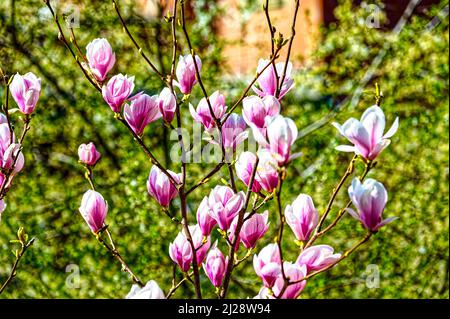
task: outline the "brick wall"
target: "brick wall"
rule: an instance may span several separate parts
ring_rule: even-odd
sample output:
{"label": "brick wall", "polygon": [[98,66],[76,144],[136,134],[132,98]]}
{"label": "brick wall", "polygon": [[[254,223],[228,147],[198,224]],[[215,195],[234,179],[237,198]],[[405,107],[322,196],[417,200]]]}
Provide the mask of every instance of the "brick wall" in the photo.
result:
{"label": "brick wall", "polygon": [[[224,56],[232,74],[245,74],[255,70],[259,58],[269,58],[271,48],[270,35],[266,18],[262,9],[248,17],[246,22],[243,23],[243,17],[236,4],[236,0],[223,0],[219,2],[225,7],[225,13],[220,22],[219,27],[219,36],[223,38],[227,44],[224,51]],[[318,40],[318,28],[323,20],[323,11],[322,0],[302,0],[299,12],[296,29],[296,36],[293,45],[293,58],[298,64],[299,58],[308,56],[314,48]],[[271,1],[281,3],[280,5],[273,4],[270,9],[271,20],[276,29],[283,34],[286,39],[290,36],[290,29],[294,6],[294,1],[288,0],[282,1]],[[284,56],[286,49],[282,53]]]}

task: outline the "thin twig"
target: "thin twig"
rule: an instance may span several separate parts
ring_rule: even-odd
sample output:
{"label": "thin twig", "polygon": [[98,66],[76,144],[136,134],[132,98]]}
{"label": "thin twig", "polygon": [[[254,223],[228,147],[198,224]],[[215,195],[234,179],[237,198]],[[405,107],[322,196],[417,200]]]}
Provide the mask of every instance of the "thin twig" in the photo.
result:
{"label": "thin twig", "polygon": [[[311,273],[301,279],[300,279],[296,281],[289,281],[288,285],[296,284],[315,276],[330,269],[345,259],[352,253],[362,245],[369,240],[373,233],[369,232],[369,234],[368,232],[364,238],[363,238],[358,242],[351,248],[342,254],[342,256],[337,260],[333,263],[321,269]],[[282,293],[278,294],[282,296]]]}
{"label": "thin twig", "polygon": [[276,193],[277,205],[280,223],[279,229],[278,230],[278,234],[276,238],[276,242],[278,249],[281,262],[281,274],[284,281],[283,288],[287,286],[289,280],[287,276],[286,275],[284,267],[284,261],[282,247],[282,240],[285,221],[285,217],[284,213],[282,209],[281,195],[284,178],[285,176],[284,175],[285,171],[281,170],[280,169],[279,176],[279,185],[278,189]]}
{"label": "thin twig", "polygon": [[[334,220],[325,228],[319,232],[317,226],[314,235],[313,235],[304,246],[303,249],[305,249],[311,246],[317,239],[321,237],[335,227],[339,221],[344,215],[346,211],[347,207],[348,209],[352,203],[350,199],[345,206],[339,210],[338,214]],[[364,181],[365,178],[369,172],[376,164],[376,162],[366,162],[364,171],[363,173],[359,178],[361,182]]]}
{"label": "thin twig", "polygon": [[[266,0],[266,2],[264,6],[263,4],[263,9],[265,13],[266,18],[270,34],[271,40],[271,58],[276,55],[275,54],[275,34],[276,30],[274,26],[272,24],[268,8],[269,6],[269,0]],[[275,63],[275,60],[272,60],[272,65],[275,75],[276,82],[276,86],[275,86],[278,90],[279,82],[279,78]]]}
{"label": "thin twig", "polygon": [[92,85],[100,92],[101,92],[101,88],[99,84],[95,82],[94,81],[89,75],[81,63],[78,57],[75,53],[67,40],[65,36],[57,15],[51,5],[49,0],[44,0],[45,3],[49,9],[51,13],[58,28],[59,34],[58,33],[58,38],[62,41],[73,57],[85,76]]}
{"label": "thin twig", "polygon": [[115,10],[118,16],[122,26],[125,32],[132,42],[140,54],[150,67],[165,84],[167,82],[166,81],[163,74],[159,71],[144,52],[131,33],[128,28],[121,14],[116,0],[112,0],[112,3]]}
{"label": "thin twig", "polygon": [[281,47],[279,47],[275,52],[275,54],[263,68],[258,72],[257,72],[255,76],[248,86],[246,88],[239,98],[227,112],[226,116],[222,119],[223,124],[229,117],[232,113],[243,100],[252,87],[256,82],[264,71],[278,58],[278,54],[281,49]]}
{"label": "thin twig", "polygon": [[5,282],[4,282],[0,288],[0,295],[15,277],[17,274],[17,269],[21,260],[25,253],[28,248],[33,244],[35,239],[33,238],[27,243],[21,243],[21,247],[17,254],[16,253],[16,258],[11,271],[8,277]]}
{"label": "thin twig", "polygon": [[167,295],[166,294],[166,299],[170,299],[179,287],[186,281],[190,281],[190,277],[192,276],[192,273],[188,274],[186,274],[184,278],[177,283],[173,282],[171,287]]}
{"label": "thin twig", "polygon": [[188,195],[193,191],[202,185],[208,182],[212,176],[214,176],[221,168],[224,164],[224,162],[220,162],[204,177],[193,186],[189,189],[186,191],[186,195]]}
{"label": "thin twig", "polygon": [[228,262],[221,289],[220,295],[219,295],[221,299],[224,299],[226,296],[231,277],[232,272],[235,266],[233,260],[234,262],[235,249],[243,223],[244,223],[244,217],[249,203],[252,190],[256,175],[257,168],[259,163],[259,159],[256,155],[256,159],[248,185],[245,197],[245,201],[244,205],[238,214],[238,218],[235,230],[234,237],[229,248]]}
{"label": "thin twig", "polygon": [[131,269],[125,261],[117,249],[116,249],[113,241],[111,235],[107,229],[105,228],[104,230],[106,233],[111,243],[111,246],[106,243],[101,236],[101,232],[94,234],[96,238],[112,255],[121,265],[122,267],[122,271],[127,272],[130,276],[131,280],[137,284],[141,287],[145,286],[141,280],[139,278]]}
{"label": "thin twig", "polygon": [[169,179],[173,184],[173,185],[178,186],[178,183],[162,164],[159,162],[150,150],[145,144],[140,136],[134,132],[134,131],[125,119],[121,116],[116,115],[116,117],[130,132],[141,148],[153,164],[157,166]]}
{"label": "thin twig", "polygon": [[296,33],[296,29],[295,31],[296,26],[296,22],[300,4],[300,0],[296,0],[294,12],[291,27],[291,36],[289,40],[288,49],[283,71],[279,85],[277,89],[277,91],[276,96],[279,97],[281,92],[281,89],[285,80],[289,61],[291,53],[293,43]]}
{"label": "thin twig", "polygon": [[338,184],[333,190],[333,192],[324,212],[321,217],[319,222],[316,228],[318,233],[319,231],[320,233],[323,224],[330,211],[336,197],[347,178],[353,173],[354,167],[355,162],[357,158],[357,155],[354,155],[347,168],[344,174]]}

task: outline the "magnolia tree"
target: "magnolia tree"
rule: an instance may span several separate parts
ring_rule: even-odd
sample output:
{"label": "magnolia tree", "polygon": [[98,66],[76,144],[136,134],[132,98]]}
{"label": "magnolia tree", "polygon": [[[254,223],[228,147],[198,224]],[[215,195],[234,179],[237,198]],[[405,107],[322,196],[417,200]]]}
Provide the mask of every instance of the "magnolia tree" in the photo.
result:
{"label": "magnolia tree", "polygon": [[[218,89],[210,95],[202,81],[202,73],[207,69],[191,44],[185,18],[185,1],[175,1],[165,18],[171,25],[173,47],[170,74],[162,74],[145,53],[128,29],[117,2],[113,0],[112,4],[125,31],[142,57],[160,79],[164,87],[158,95],[151,96],[143,92],[134,92],[134,76],[112,73],[117,58],[108,39],[93,39],[84,50],[79,47],[72,28],[68,39],[57,14],[49,2],[45,1],[53,16],[59,31],[59,38],[65,45],[86,77],[111,109],[111,116],[124,125],[153,165],[150,169],[147,184],[148,193],[179,228],[179,233],[174,235],[167,254],[183,277],[180,281],[175,270],[170,291],[163,292],[157,283],[158,277],[148,281],[141,280],[117,249],[107,226],[108,204],[94,184],[93,171],[101,156],[93,143],[80,145],[78,152],[80,162],[84,165],[90,188],[82,197],[79,211],[95,237],[118,261],[134,283],[126,298],[171,298],[182,284],[192,285],[197,298],[202,298],[200,278],[206,275],[219,298],[226,298],[233,271],[252,256],[255,275],[261,279],[261,290],[255,298],[298,298],[309,280],[339,263],[356,250],[383,226],[394,218],[383,219],[382,215],[388,198],[386,190],[381,182],[364,178],[375,165],[375,160],[390,143],[389,138],[397,131],[398,119],[394,121],[392,127],[385,133],[385,114],[380,106],[381,92],[377,94],[376,104],[366,109],[360,120],[351,118],[342,125],[333,124],[350,145],[339,146],[336,150],[354,153],[344,174],[328,199],[314,199],[327,202],[325,210],[319,213],[310,194],[300,194],[289,203],[282,203],[281,196],[287,171],[299,156],[291,151],[299,133],[293,120],[283,115],[283,98],[294,86],[290,57],[295,31],[286,39],[272,27],[267,0],[264,6],[271,37],[271,55],[257,63],[256,75],[236,102],[227,107],[226,94]],[[176,171],[167,170],[143,142],[146,127],[161,124],[174,128],[181,158],[172,158],[174,164],[178,164]],[[181,119],[190,116],[202,129],[213,156],[201,160],[216,162],[214,168],[204,176],[197,176],[188,181],[187,165],[196,152],[188,138]],[[346,251],[336,253],[332,246],[316,244],[316,240],[327,234],[347,213],[367,230],[367,234]],[[336,196],[348,178],[354,178],[348,190],[349,201],[330,222],[326,223]],[[290,261],[285,259],[282,244],[287,226],[294,233],[299,250],[298,259]],[[197,204],[196,215],[188,212],[187,204],[192,193],[201,187],[208,194]],[[190,103],[191,92],[198,85],[203,96],[197,106]],[[226,169],[227,177],[221,185],[213,185],[210,178]],[[264,247],[258,247],[261,238],[268,236],[270,228],[275,235],[272,243]],[[170,214],[169,206],[176,197],[180,201],[180,211],[176,214]],[[353,177],[356,161],[363,161],[365,169],[361,174]],[[296,1],[292,19],[292,31],[295,27],[300,1]],[[185,39],[188,55],[183,55],[178,40],[179,35]],[[278,62],[282,48],[287,48],[285,61]],[[276,209],[267,209],[270,200],[276,201]],[[210,238],[215,230],[220,234],[215,242]],[[243,189],[236,177],[244,183]],[[248,150],[243,148],[247,139]]]}
{"label": "magnolia tree", "polygon": [[[5,198],[13,185],[13,181],[18,173],[23,169],[25,162],[22,150],[27,133],[30,129],[32,114],[35,109],[40,95],[41,87],[41,81],[36,75],[30,72],[22,76],[18,73],[13,76],[9,77],[0,68],[0,75],[2,78],[5,90],[5,102],[2,106],[2,113],[0,113],[0,220],[5,213],[6,215],[7,205],[5,202]],[[33,243],[34,239],[28,240],[28,236],[23,227],[20,227],[17,233],[17,239],[10,241],[21,246],[13,252],[16,259],[12,267],[10,274],[6,280],[0,287],[0,295],[16,275],[17,268],[21,259],[25,252]],[[15,130],[15,126],[10,116],[15,114],[20,114],[20,119],[22,122],[22,131],[19,137],[16,137]],[[9,96],[11,95],[17,105],[17,108],[9,109]]]}

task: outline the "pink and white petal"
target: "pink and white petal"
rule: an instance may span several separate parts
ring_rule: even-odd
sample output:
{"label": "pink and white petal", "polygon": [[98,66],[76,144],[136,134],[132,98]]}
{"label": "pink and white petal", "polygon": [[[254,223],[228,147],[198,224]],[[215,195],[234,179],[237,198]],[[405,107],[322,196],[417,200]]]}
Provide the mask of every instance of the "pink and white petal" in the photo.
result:
{"label": "pink and white petal", "polygon": [[369,154],[368,157],[370,159],[374,159],[390,144],[391,140],[387,139],[383,139],[383,140],[376,144],[374,148]]}
{"label": "pink and white petal", "polygon": [[293,154],[289,157],[289,161],[291,161],[295,159],[300,157],[301,155],[302,157],[302,152],[298,152]]}
{"label": "pink and white petal", "polygon": [[352,217],[358,220],[361,220],[359,215],[356,211],[351,208],[346,208],[345,211],[349,213]]}
{"label": "pink and white petal", "polygon": [[341,135],[344,135],[344,133],[342,129],[342,127],[339,123],[335,122],[333,122],[332,125],[333,126],[338,130]]}
{"label": "pink and white petal", "polygon": [[377,142],[381,140],[385,127],[385,116],[381,108],[375,105],[367,109],[364,113],[361,118],[361,123],[369,134],[370,142],[371,147],[374,147]]}
{"label": "pink and white petal", "polygon": [[251,127],[253,136],[255,140],[261,147],[268,148],[269,146],[269,144],[265,136],[264,135],[265,129],[261,129],[256,127],[256,126],[253,125],[249,127]]}
{"label": "pink and white petal", "polygon": [[335,148],[335,149],[339,151],[348,152],[356,152],[356,148],[354,146],[348,145],[340,145]]}
{"label": "pink and white petal", "polygon": [[399,125],[399,119],[397,116],[396,118],[390,129],[386,133],[383,137],[383,138],[387,139],[391,137],[397,132]]}
{"label": "pink and white petal", "polygon": [[386,219],[385,219],[380,223],[376,226],[376,229],[378,229],[386,225],[399,218],[400,217],[391,217]]}

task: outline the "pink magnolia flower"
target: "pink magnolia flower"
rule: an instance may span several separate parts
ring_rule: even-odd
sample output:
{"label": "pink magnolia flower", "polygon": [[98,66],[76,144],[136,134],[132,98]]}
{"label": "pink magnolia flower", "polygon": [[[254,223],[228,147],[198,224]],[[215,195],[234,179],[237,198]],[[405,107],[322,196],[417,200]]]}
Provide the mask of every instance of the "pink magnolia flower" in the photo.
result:
{"label": "pink magnolia flower", "polygon": [[266,246],[262,249],[258,255],[256,254],[254,255],[253,262],[254,269],[256,273],[263,281],[264,286],[269,288],[273,287],[276,280],[281,273],[281,260],[279,250],[277,244],[273,243]]}
{"label": "pink magnolia flower", "polygon": [[197,221],[202,233],[205,237],[210,235],[212,230],[216,225],[217,224],[216,220],[211,217],[209,211],[210,213],[210,209],[208,203],[208,197],[205,196],[198,207],[196,217],[197,215]]}
{"label": "pink magnolia flower", "polygon": [[205,237],[202,232],[198,224],[194,225],[192,225],[188,227],[196,250],[197,264],[200,265],[203,261],[205,257],[207,252],[211,245],[210,237],[208,236]]}
{"label": "pink magnolia flower", "polygon": [[7,123],[0,123],[0,166],[5,169],[12,169],[12,175],[13,175],[21,171],[24,165],[24,155],[20,149],[21,145],[15,142],[15,136],[13,131],[11,137],[11,132]]}
{"label": "pink magnolia flower", "polygon": [[103,226],[107,215],[108,209],[107,203],[101,194],[93,190],[88,190],[83,196],[79,210],[82,216],[85,220],[92,231],[92,232],[97,233]]}
{"label": "pink magnolia flower", "polygon": [[4,155],[4,154],[10,145],[11,143],[11,139],[14,143],[15,139],[15,136],[13,131],[12,134],[12,139],[11,136],[11,132],[7,123],[4,123],[0,124],[0,159],[3,159]]}
{"label": "pink magnolia flower", "polygon": [[[284,262],[284,271],[286,276],[291,282],[295,282],[304,278],[307,274],[307,270],[305,265],[299,265],[296,263]],[[285,290],[280,299],[296,299],[300,294],[306,285],[306,279],[297,283],[289,285]],[[275,296],[279,296],[281,292],[284,285],[284,281],[283,276],[279,275],[272,289]]]}
{"label": "pink magnolia flower", "polygon": [[257,142],[264,141],[266,134],[267,125],[273,117],[279,115],[280,111],[280,103],[275,97],[271,96],[267,96],[262,99],[257,96],[250,96],[243,99],[243,117],[248,126],[252,129],[255,138]]}
{"label": "pink magnolia flower", "polygon": [[[247,151],[248,152],[242,152],[239,157],[235,164],[236,172],[239,179],[247,186],[249,185],[254,168],[256,161],[256,155],[252,153]],[[255,174],[255,178],[251,190],[254,192],[260,192],[261,186],[257,180]]]}
{"label": "pink magnolia flower", "polygon": [[[185,56],[180,56],[179,61],[177,65],[176,72],[177,80],[179,81],[174,81],[174,85],[178,86],[183,94],[190,94],[194,85],[197,83],[195,64],[194,66],[194,60],[190,54]],[[201,71],[202,63],[200,58],[196,54],[195,59],[199,72]]]}
{"label": "pink magnolia flower", "polygon": [[131,94],[134,88],[134,76],[129,77],[126,75],[119,74],[114,76],[108,81],[106,85],[103,85],[102,90],[102,95],[107,104],[109,105],[113,112],[120,113],[122,106]]}
{"label": "pink magnolia flower", "polygon": [[221,251],[217,247],[217,240],[216,242],[209,252],[206,259],[205,263],[203,265],[203,269],[213,285],[216,287],[221,287],[222,283],[226,270],[228,262],[228,258],[229,257],[225,258]]}
{"label": "pink magnolia flower", "polygon": [[132,100],[130,104],[126,104],[124,108],[124,115],[125,119],[130,126],[137,135],[141,136],[146,126],[150,123],[160,118],[161,114],[158,107],[157,96],[150,96],[146,94],[141,94]]}
{"label": "pink magnolia flower", "polygon": [[349,196],[358,212],[356,212],[350,208],[346,209],[349,214],[361,222],[364,227],[373,232],[375,232],[381,227],[397,219],[397,217],[393,217],[382,220],[382,216],[388,197],[387,192],[383,184],[371,178],[367,179],[362,183],[358,178],[354,178],[351,185],[348,190]]}
{"label": "pink magnolia flower", "polygon": [[279,180],[278,168],[278,164],[277,162],[269,150],[262,148],[257,152],[259,162],[255,178],[261,186],[263,190],[264,190],[270,193],[274,191],[277,188]]}
{"label": "pink magnolia flower", "polygon": [[116,61],[115,55],[109,42],[104,38],[97,38],[92,41],[87,45],[86,50],[86,58],[87,58],[90,70],[97,80],[101,82],[104,81],[108,73],[113,67]]}
{"label": "pink magnolia flower", "polygon": [[222,130],[221,134],[222,138],[222,142],[226,148],[230,148],[234,149],[248,137],[248,133],[246,130],[246,124],[242,117],[237,114],[232,113],[225,122],[222,126]]}
{"label": "pink magnolia flower", "polygon": [[183,272],[187,272],[189,269],[192,262],[193,256],[192,248],[190,244],[185,235],[181,232],[179,232],[173,243],[170,243],[169,248],[169,254],[171,259],[180,267]]}
{"label": "pink magnolia flower", "polygon": [[397,116],[393,124],[386,134],[383,135],[386,122],[383,110],[379,106],[375,105],[366,110],[363,114],[360,121],[353,118],[348,119],[342,126],[337,123],[332,124],[338,129],[341,134],[354,144],[353,146],[345,145],[339,146],[335,149],[346,152],[355,152],[355,154],[360,155],[366,159],[373,160],[390,144],[390,139],[396,132],[398,128],[398,118]]}
{"label": "pink magnolia flower", "polygon": [[[262,97],[268,96],[276,96],[277,90],[277,83],[281,81],[283,74],[285,66],[285,62],[280,62],[275,65],[275,69],[274,68],[272,64],[265,69],[260,76],[257,81],[259,88],[252,86],[255,93]],[[292,63],[288,62],[284,80],[280,91],[279,100],[294,86],[294,81],[291,74],[292,72]],[[269,62],[270,64],[270,60],[260,59],[258,63],[257,72],[260,73]],[[274,69],[277,71],[279,81],[277,81],[277,77]]]}
{"label": "pink magnolia flower", "polygon": [[[227,232],[227,235],[230,242],[233,243],[235,239],[236,235],[237,223],[238,223],[239,215],[236,215],[231,224]],[[240,234],[237,234],[237,238],[235,242],[234,250],[237,252],[239,250],[239,246],[241,241],[240,236]]]}
{"label": "pink magnolia flower", "polygon": [[173,94],[169,88],[164,88],[160,93],[158,99],[158,105],[160,113],[161,113],[164,120],[169,123],[173,120],[175,113],[177,104],[175,95]]}
{"label": "pink magnolia flower", "polygon": [[11,132],[7,123],[1,123],[0,126],[0,158],[1,156],[3,159],[3,155],[11,143],[11,139],[14,143],[15,137],[14,132],[12,132],[12,140],[11,137]]}
{"label": "pink magnolia flower", "polygon": [[12,81],[10,87],[11,94],[18,106],[20,110],[23,114],[31,114],[34,110],[38,101],[41,89],[41,80],[36,75],[31,72],[29,72],[22,76],[18,73],[14,76]]}
{"label": "pink magnolia flower", "polygon": [[306,249],[301,253],[297,259],[296,263],[300,265],[306,265],[308,273],[322,269],[336,262],[342,255],[338,253],[334,254],[334,250],[331,246],[325,245],[315,245],[317,246],[312,246]]}
{"label": "pink magnolia flower", "polygon": [[245,196],[243,192],[239,192],[235,194],[231,188],[226,186],[222,186],[218,185],[213,189],[209,195],[208,202],[210,209],[209,213],[212,218],[217,222],[220,228],[225,231],[229,230],[230,225],[234,218],[240,211],[244,204],[244,200]]}
{"label": "pink magnolia flower", "polygon": [[297,240],[302,241],[307,241],[315,227],[316,227],[318,223],[319,217],[318,213],[314,206],[312,198],[308,195],[304,194],[300,194],[294,201],[291,205],[287,205],[285,209],[285,213],[286,221],[296,236]]}
{"label": "pink magnolia flower", "polygon": [[[267,231],[269,227],[268,216],[268,212],[267,210],[262,214],[255,214],[243,223],[240,233],[240,237],[241,241],[247,249],[254,248],[258,240],[264,236]],[[244,217],[245,219],[248,215],[248,212]]]}
{"label": "pink magnolia flower", "polygon": [[164,293],[155,280],[149,280],[151,281],[147,282],[145,286],[141,288],[138,284],[133,284],[131,289],[129,293],[127,294],[125,298],[128,299],[166,299]]}
{"label": "pink magnolia flower", "polygon": [[79,160],[83,163],[90,166],[94,166],[97,163],[101,156],[100,152],[98,152],[94,144],[95,143],[89,142],[91,143],[85,144],[84,143],[79,146],[78,151]]}
{"label": "pink magnolia flower", "polygon": [[[169,245],[169,254],[172,260],[177,263],[183,272],[188,271],[193,260],[193,254],[191,244],[190,244],[184,231],[180,231],[174,241],[174,242]],[[205,242],[203,242],[203,235],[198,225],[192,225],[188,227],[191,235],[194,246],[196,250],[196,259],[199,266],[202,263],[211,244],[209,236]]]}
{"label": "pink magnolia flower", "polygon": [[295,154],[291,155],[291,148],[297,137],[298,133],[297,128],[295,124],[291,119],[278,115],[270,120],[267,127],[267,140],[265,141],[262,139],[258,141],[261,146],[265,148],[268,148],[272,155],[277,161],[280,166],[284,165],[294,158],[298,157],[299,154]]}
{"label": "pink magnolia flower", "polygon": [[[208,103],[206,98],[202,98],[199,103],[196,110],[190,103],[189,107],[191,115],[196,122],[203,124],[206,130],[209,130],[215,126],[214,118],[211,115]],[[227,110],[227,106],[225,104],[225,96],[220,93],[219,91],[215,91],[209,98],[212,110],[216,119],[221,119]]]}
{"label": "pink magnolia flower", "polygon": [[[163,172],[155,164],[150,171],[149,178],[147,182],[147,187],[148,193],[158,201],[160,205],[164,207],[168,207],[171,201],[178,195],[178,191],[175,185],[171,181],[167,175]],[[167,169],[168,172],[178,184],[181,180],[181,174],[177,174]]]}
{"label": "pink magnolia flower", "polygon": [[8,146],[8,147],[4,153],[3,158],[2,167],[6,169],[11,169],[12,167],[12,174],[16,174],[21,171],[24,165],[24,156],[21,150],[21,145],[17,143],[13,143]]}

